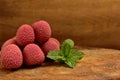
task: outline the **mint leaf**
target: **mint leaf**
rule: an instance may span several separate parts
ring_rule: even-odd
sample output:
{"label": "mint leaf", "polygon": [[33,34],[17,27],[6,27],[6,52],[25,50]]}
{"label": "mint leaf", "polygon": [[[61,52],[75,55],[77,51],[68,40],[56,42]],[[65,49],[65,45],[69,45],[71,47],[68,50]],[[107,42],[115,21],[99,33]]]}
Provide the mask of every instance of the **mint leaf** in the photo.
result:
{"label": "mint leaf", "polygon": [[82,59],[84,55],[84,53],[79,50],[75,49],[72,49],[69,54],[69,55],[66,59],[65,63],[70,67],[74,67],[79,59]]}
{"label": "mint leaf", "polygon": [[67,57],[70,52],[71,48],[69,44],[66,43],[62,45],[61,48],[61,54],[65,57]]}
{"label": "mint leaf", "polygon": [[65,55],[65,57],[69,55],[70,51],[70,49],[74,47],[74,42],[70,39],[68,39],[64,41],[61,46],[61,55],[62,53],[64,57]]}
{"label": "mint leaf", "polygon": [[69,39],[67,39],[62,43],[62,47],[63,46],[66,44],[70,45],[71,49],[72,48],[74,47],[74,43],[73,40]]}
{"label": "mint leaf", "polygon": [[79,50],[75,49],[71,49],[69,56],[70,57],[74,59],[74,60],[78,60],[84,57],[84,53]]}
{"label": "mint leaf", "polygon": [[76,65],[76,61],[70,58],[68,58],[65,62],[68,66],[72,68]]}
{"label": "mint leaf", "polygon": [[63,56],[60,55],[60,51],[58,50],[52,50],[54,51],[50,51],[47,56],[47,57],[56,61],[63,62],[65,60]]}
{"label": "mint leaf", "polygon": [[61,46],[61,50],[54,50],[49,52],[47,56],[49,58],[59,62],[63,62],[69,66],[69,67],[73,68],[76,64],[78,60],[83,58],[84,57],[84,53],[79,50],[75,49],[71,49],[74,47],[74,42],[70,39],[68,39],[64,41]]}

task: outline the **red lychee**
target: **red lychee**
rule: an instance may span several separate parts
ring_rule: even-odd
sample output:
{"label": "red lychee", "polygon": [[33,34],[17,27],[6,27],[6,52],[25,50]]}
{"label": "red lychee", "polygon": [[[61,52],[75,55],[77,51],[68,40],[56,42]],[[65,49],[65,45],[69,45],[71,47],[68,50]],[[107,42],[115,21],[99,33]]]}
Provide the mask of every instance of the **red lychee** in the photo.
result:
{"label": "red lychee", "polygon": [[22,52],[21,51],[18,46],[14,44],[11,44],[7,46],[3,49],[2,48],[1,55],[1,62],[3,67],[7,69],[15,69],[21,67],[23,60]]}
{"label": "red lychee", "polygon": [[45,55],[47,55],[49,51],[54,50],[60,50],[60,45],[56,42],[57,41],[52,38],[50,38],[47,42],[42,45],[42,49]]}
{"label": "red lychee", "polygon": [[23,51],[23,53],[24,63],[29,66],[35,65],[39,65],[43,63],[45,59],[44,53],[43,52],[39,46],[35,44],[29,44],[26,46],[25,47]]}
{"label": "red lychee", "polygon": [[4,43],[1,48],[1,50],[5,47],[10,44],[16,44],[16,37],[12,37],[14,38],[9,39],[6,41]]}
{"label": "red lychee", "polygon": [[53,40],[60,46],[60,42],[55,38],[49,38]]}
{"label": "red lychee", "polygon": [[32,24],[32,26],[35,32],[35,36],[36,40],[37,41],[42,44],[43,43],[45,42],[50,38],[51,34],[51,29],[49,24],[45,21],[41,20],[42,21],[38,21]]}
{"label": "red lychee", "polygon": [[33,43],[35,39],[35,36],[33,28],[29,25],[27,24],[22,25],[17,31],[16,36],[17,45],[18,44],[20,46],[24,46],[30,43]]}

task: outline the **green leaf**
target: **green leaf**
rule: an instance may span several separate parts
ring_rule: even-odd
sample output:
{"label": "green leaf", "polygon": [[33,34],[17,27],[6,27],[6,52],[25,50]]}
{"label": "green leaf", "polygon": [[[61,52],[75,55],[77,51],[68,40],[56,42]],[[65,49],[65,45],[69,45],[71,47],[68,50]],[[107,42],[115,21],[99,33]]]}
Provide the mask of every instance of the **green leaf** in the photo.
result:
{"label": "green leaf", "polygon": [[69,57],[73,58],[74,60],[78,60],[83,58],[85,54],[79,50],[75,49],[71,49],[70,54],[69,52]]}
{"label": "green leaf", "polygon": [[65,60],[64,56],[62,56],[60,55],[60,51],[58,50],[52,50],[54,51],[50,51],[47,56],[48,58],[58,61],[63,62]]}
{"label": "green leaf", "polygon": [[70,39],[66,39],[62,44],[63,47],[65,44],[71,45],[70,46],[72,49],[74,46],[74,41]]}
{"label": "green leaf", "polygon": [[73,60],[69,58],[69,60],[68,58],[65,62],[68,66],[72,68],[76,65],[76,61]]}
{"label": "green leaf", "polygon": [[66,57],[66,61],[65,62],[68,66],[73,68],[76,64],[78,60],[83,58],[84,54],[84,53],[79,50],[75,49],[71,49],[71,50],[68,57]]}
{"label": "green leaf", "polygon": [[76,64],[78,60],[83,58],[84,57],[84,53],[79,50],[75,49],[71,49],[74,47],[74,42],[70,39],[66,39],[68,40],[65,40],[61,46],[61,50],[54,50],[49,52],[47,56],[49,58],[59,62],[63,62],[69,66],[69,67],[73,68]]}
{"label": "green leaf", "polygon": [[65,56],[64,57],[68,56],[69,52],[70,54],[70,49],[71,49],[69,44],[64,44],[61,48],[61,55]]}
{"label": "green leaf", "polygon": [[68,40],[65,40],[61,46],[61,54],[66,57],[67,56],[69,55],[70,51],[71,48],[74,47],[74,42],[70,39],[66,39]]}

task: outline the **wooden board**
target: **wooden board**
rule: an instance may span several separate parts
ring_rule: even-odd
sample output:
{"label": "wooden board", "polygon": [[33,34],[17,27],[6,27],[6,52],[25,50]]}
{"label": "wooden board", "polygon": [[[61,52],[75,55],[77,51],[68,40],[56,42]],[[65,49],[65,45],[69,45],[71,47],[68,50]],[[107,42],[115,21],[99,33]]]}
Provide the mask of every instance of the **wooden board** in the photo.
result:
{"label": "wooden board", "polygon": [[21,68],[17,70],[13,71],[10,71],[5,69],[0,66],[0,80],[120,80],[120,50],[107,49],[103,49],[90,48],[86,49],[82,49],[82,51],[86,54],[84,58],[78,62],[77,66],[72,69],[65,66],[64,64],[51,62],[52,63],[45,63],[41,66],[32,68]]}

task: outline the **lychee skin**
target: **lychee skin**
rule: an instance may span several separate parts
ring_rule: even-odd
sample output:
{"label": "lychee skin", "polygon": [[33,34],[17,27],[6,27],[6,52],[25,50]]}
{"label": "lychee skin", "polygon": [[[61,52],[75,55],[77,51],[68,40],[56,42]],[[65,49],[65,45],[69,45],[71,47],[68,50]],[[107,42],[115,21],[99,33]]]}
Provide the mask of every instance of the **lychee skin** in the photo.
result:
{"label": "lychee skin", "polygon": [[17,31],[16,36],[17,45],[18,44],[20,46],[24,46],[30,43],[33,43],[35,39],[35,36],[33,28],[29,25],[27,24],[22,25]]}
{"label": "lychee skin", "polygon": [[60,42],[55,38],[49,38],[55,41],[58,45],[59,46],[60,46]]}
{"label": "lychee skin", "polygon": [[14,44],[11,44],[7,46],[1,51],[1,63],[4,68],[9,69],[15,69],[21,67],[21,66],[23,62],[23,58],[22,53],[18,46]]}
{"label": "lychee skin", "polygon": [[60,50],[60,45],[57,43],[56,42],[53,38],[50,38],[47,42],[43,44],[42,49],[45,55],[47,55],[49,51],[54,50]]}
{"label": "lychee skin", "polygon": [[34,44],[29,44],[26,46],[25,47],[23,51],[23,56],[25,65],[31,66],[34,65],[39,65],[43,63],[45,59],[44,53],[43,52],[39,46],[33,43]]}
{"label": "lychee skin", "polygon": [[46,21],[42,20],[40,21],[38,21],[32,24],[32,26],[35,32],[35,36],[36,40],[37,41],[42,44],[43,43],[47,41],[51,36],[51,30],[50,26]]}
{"label": "lychee skin", "polygon": [[4,43],[1,48],[1,50],[5,47],[10,44],[16,44],[16,37],[12,37],[14,38],[9,39],[6,41]]}

